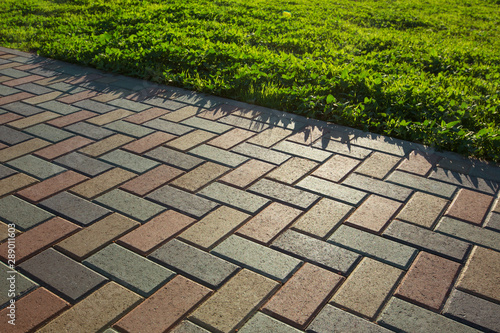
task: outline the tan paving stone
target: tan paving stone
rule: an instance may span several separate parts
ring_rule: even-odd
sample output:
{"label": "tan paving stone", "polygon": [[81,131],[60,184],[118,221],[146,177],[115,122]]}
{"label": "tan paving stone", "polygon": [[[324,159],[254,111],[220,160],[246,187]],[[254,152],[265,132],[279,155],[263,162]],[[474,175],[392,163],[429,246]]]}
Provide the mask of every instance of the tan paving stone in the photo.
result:
{"label": "tan paving stone", "polygon": [[115,168],[99,175],[80,184],[73,187],[70,191],[83,197],[89,199],[91,199],[133,178],[137,175],[133,173],[119,168]]}
{"label": "tan paving stone", "polygon": [[328,129],[322,127],[311,125],[313,126],[307,126],[303,129],[297,133],[287,138],[287,141],[290,141],[302,144],[310,145],[324,135],[328,135]]}
{"label": "tan paving stone", "polygon": [[256,134],[253,132],[238,128],[235,128],[221,135],[216,137],[208,142],[208,144],[218,147],[222,149],[229,149],[251,137]]}
{"label": "tan paving stone", "polygon": [[29,93],[23,92],[19,92],[21,93],[18,93],[10,95],[4,97],[0,97],[0,106],[18,101],[27,99],[34,96],[34,95]]}
{"label": "tan paving stone", "polygon": [[50,85],[57,83],[62,82],[69,78],[69,75],[64,74],[60,74],[60,75],[55,76],[42,79],[35,82],[37,84],[45,86]]}
{"label": "tan paving stone", "polygon": [[146,153],[145,152],[163,144],[168,141],[176,138],[177,136],[166,133],[158,131],[130,143],[124,146],[123,145],[123,149],[140,154]]}
{"label": "tan paving stone", "polygon": [[179,122],[195,115],[201,110],[199,107],[191,106],[186,106],[174,112],[172,112],[161,117],[160,119],[164,119],[173,122]]}
{"label": "tan paving stone", "polygon": [[253,159],[240,166],[221,178],[220,181],[233,185],[237,187],[242,188],[246,187],[267,173],[274,168],[274,165],[264,162],[257,160]]}
{"label": "tan paving stone", "polygon": [[213,181],[231,169],[222,165],[211,162],[207,162],[183,175],[171,182],[172,185],[176,186],[191,192],[195,192],[210,182]]}
{"label": "tan paving stone", "polygon": [[6,162],[16,158],[30,153],[38,150],[51,144],[43,139],[34,138],[9,147],[5,148],[0,151],[0,162]]}
{"label": "tan paving stone", "polygon": [[276,127],[267,129],[248,140],[248,142],[261,146],[266,147],[270,147],[289,136],[293,133],[292,131],[278,127]]}
{"label": "tan paving stone", "polygon": [[350,225],[362,228],[372,232],[379,233],[387,224],[392,218],[402,204],[399,202],[375,195],[370,195],[367,200],[363,202],[361,206],[354,211],[351,216],[347,219],[346,223]]}
{"label": "tan paving stone", "polygon": [[403,159],[403,162],[399,165],[397,169],[400,170],[424,176],[430,171],[433,166],[435,166],[439,158],[437,155],[427,154],[420,151],[412,151],[409,155],[407,159]]}
{"label": "tan paving stone", "polygon": [[166,114],[170,113],[170,111],[161,108],[153,107],[153,108],[137,113],[127,117],[125,120],[136,124],[143,124],[143,123],[153,119],[157,118]]}
{"label": "tan paving stone", "polygon": [[115,149],[120,147],[134,140],[134,138],[124,135],[120,134],[116,134],[109,137],[103,139],[87,146],[79,150],[80,152],[93,157],[96,157]]}
{"label": "tan paving stone", "polygon": [[36,179],[26,175],[22,173],[18,173],[10,176],[6,178],[0,180],[0,197],[11,193],[38,182]]}
{"label": "tan paving stone", "polygon": [[24,77],[7,81],[5,81],[1,84],[8,86],[13,87],[21,84],[28,83],[44,78],[42,76],[36,75],[30,75]]}
{"label": "tan paving stone", "polygon": [[[23,102],[33,105],[39,104],[48,101],[52,100],[62,95],[63,95],[63,93],[58,91],[53,91],[55,92],[52,92],[36,96],[29,98],[23,100]],[[39,84],[40,80],[35,83]]]}
{"label": "tan paving stone", "polygon": [[428,194],[421,192],[415,192],[397,216],[398,219],[422,226],[422,227],[431,228],[442,213],[448,202],[448,200]]}
{"label": "tan paving stone", "polygon": [[23,118],[23,117],[14,113],[8,112],[7,113],[1,114],[0,115],[0,125],[3,124],[5,124],[19,119]]}
{"label": "tan paving stone", "polygon": [[167,183],[171,180],[180,175],[183,174],[183,171],[170,166],[165,165],[161,165],[131,180],[119,187],[139,196],[143,196],[163,185]]}
{"label": "tan paving stone", "polygon": [[186,151],[211,139],[216,136],[216,134],[201,130],[196,130],[175,139],[171,140],[166,143],[166,146],[172,147],[182,151]]}
{"label": "tan paving stone", "polygon": [[351,172],[360,162],[359,160],[347,157],[340,155],[334,155],[320,166],[319,168],[312,173],[312,175],[329,180],[335,182],[339,182]]}
{"label": "tan paving stone", "polygon": [[319,164],[315,162],[308,159],[304,159],[299,157],[292,157],[275,169],[266,175],[266,177],[282,182],[289,184],[293,184],[307,174]]}
{"label": "tan paving stone", "polygon": [[59,98],[58,97],[57,101],[69,104],[73,104],[73,103],[87,99],[94,97],[98,94],[96,91],[85,90],[78,93]]}
{"label": "tan paving stone", "polygon": [[47,124],[49,124],[55,126],[59,128],[65,127],[72,124],[91,118],[99,115],[96,113],[92,112],[84,110],[80,111],[63,116],[53,120],[47,122]]}
{"label": "tan paving stone", "polygon": [[375,152],[367,158],[356,170],[356,172],[364,175],[380,179],[383,179],[399,162],[402,158],[387,154],[379,152]]}
{"label": "tan paving stone", "polygon": [[461,189],[456,196],[444,215],[463,220],[476,225],[480,225],[485,217],[490,206],[495,197],[466,189]]}
{"label": "tan paving stone", "polygon": [[13,121],[9,123],[9,126],[16,127],[14,128],[22,129],[41,123],[48,121],[52,119],[60,117],[62,115],[48,111],[40,113],[34,115]]}
{"label": "tan paving stone", "polygon": [[126,117],[134,114],[134,112],[122,109],[117,109],[87,120],[86,122],[94,124],[100,126],[105,125],[112,122]]}
{"label": "tan paving stone", "polygon": [[94,141],[80,136],[76,136],[49,146],[36,152],[35,155],[46,159],[51,160],[77,149],[94,142]]}

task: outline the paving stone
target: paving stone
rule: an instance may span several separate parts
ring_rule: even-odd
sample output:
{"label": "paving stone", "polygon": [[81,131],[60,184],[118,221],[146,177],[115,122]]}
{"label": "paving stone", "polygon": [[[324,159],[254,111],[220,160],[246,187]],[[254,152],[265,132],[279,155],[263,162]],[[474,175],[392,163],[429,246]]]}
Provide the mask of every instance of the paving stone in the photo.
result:
{"label": "paving stone", "polygon": [[154,107],[138,113],[135,113],[124,119],[127,121],[136,124],[142,124],[147,121],[160,117],[166,114],[170,113],[170,111],[160,108]]}
{"label": "paving stone", "polygon": [[414,150],[404,159],[397,169],[399,170],[408,172],[423,176],[427,175],[430,170],[434,167],[439,159],[439,156],[422,152],[423,151]]}
{"label": "paving stone", "polygon": [[237,234],[254,240],[265,245],[267,245],[292,223],[303,211],[275,202],[273,202],[251,219],[238,229]]}
{"label": "paving stone", "polygon": [[211,288],[218,288],[232,275],[240,268],[235,265],[180,241],[176,239],[173,239],[152,253],[150,257],[175,271],[180,272],[201,283],[207,285]]}
{"label": "paving stone", "polygon": [[466,189],[460,189],[444,216],[448,216],[466,221],[477,225],[481,225],[491,204],[495,200],[493,196],[488,195]]}
{"label": "paving stone", "polygon": [[260,133],[247,141],[250,143],[265,147],[270,147],[279,142],[290,136],[293,132],[289,130],[278,127],[274,127],[265,130]]}
{"label": "paving stone", "polygon": [[2,108],[11,112],[21,115],[25,117],[31,116],[45,111],[45,110],[35,106],[21,102],[15,102],[5,105],[3,105]]}
{"label": "paving stone", "polygon": [[378,319],[378,323],[393,330],[401,331],[413,333],[455,332],[458,333],[480,332],[477,330],[433,312],[394,297],[389,302]]}
{"label": "paving stone", "polygon": [[[8,295],[15,290],[15,294],[14,298],[18,298],[23,295],[38,287],[38,284],[32,281],[16,270],[12,270],[11,266],[0,262],[0,278],[2,282],[0,285],[0,308],[4,307],[13,298]],[[12,276],[15,276],[15,285],[11,286],[11,283],[8,283],[12,280]],[[2,322],[6,322],[5,318]]]}
{"label": "paving stone", "polygon": [[243,270],[239,272],[220,289],[189,316],[190,320],[210,330],[220,332],[233,332],[240,327],[278,287],[278,283],[247,270]]}
{"label": "paving stone", "polygon": [[0,86],[0,96],[6,96],[15,94],[20,92],[20,90],[18,89],[13,88],[1,85]]}
{"label": "paving stone", "polygon": [[383,181],[354,173],[347,177],[341,184],[349,186],[375,194],[399,201],[406,201],[413,191],[410,189]]}
{"label": "paving stone", "polygon": [[62,165],[68,168],[73,169],[88,176],[95,176],[108,170],[114,167],[113,166],[100,160],[95,159],[79,153],[74,152],[69,154],[65,155],[54,160],[54,162]]}
{"label": "paving stone", "polygon": [[118,240],[117,243],[133,250],[133,251],[145,256],[171,239],[179,234],[197,221],[192,218],[172,210],[169,210],[155,217],[135,230],[129,232]]}
{"label": "paving stone", "polygon": [[137,174],[118,168],[114,168],[110,170],[103,173],[84,182],[72,187],[70,191],[83,197],[87,199],[91,199],[108,190],[118,186],[123,183],[135,177]]}
{"label": "paving stone", "polygon": [[363,258],[359,264],[349,276],[332,298],[331,302],[341,307],[346,308],[355,313],[370,320],[374,319],[385,303],[390,296],[392,290],[403,273],[403,271],[394,267],[369,258]]}
{"label": "paving stone", "polygon": [[166,209],[154,203],[124,191],[117,189],[115,189],[95,199],[96,202],[111,208],[143,223]]}
{"label": "paving stone", "polygon": [[148,135],[153,133],[154,131],[148,128],[131,123],[120,120],[109,123],[103,127],[105,127],[114,131],[122,133],[133,137],[140,138]]}
{"label": "paving stone", "polygon": [[17,173],[19,174],[14,174],[4,179],[0,180],[0,197],[7,195],[22,189],[38,182],[37,180],[22,173]]}
{"label": "paving stone", "polygon": [[16,173],[17,173],[16,171],[12,169],[7,167],[7,166],[0,164],[0,179],[7,177]]}
{"label": "paving stone", "polygon": [[305,189],[333,199],[345,202],[352,205],[356,205],[362,201],[367,195],[367,193],[354,189],[312,176],[308,176],[295,185],[298,187]]}
{"label": "paving stone", "polygon": [[264,332],[283,333],[297,333],[302,332],[282,322],[262,313],[263,312],[258,312],[249,320],[248,320],[242,328],[237,331],[240,333]]}
{"label": "paving stone", "polygon": [[24,84],[39,80],[44,78],[42,76],[34,75],[30,75],[21,78],[10,80],[2,82],[2,84],[7,86],[12,87],[17,86],[19,89],[19,86]]}
{"label": "paving stone", "polygon": [[0,119],[0,124],[5,124],[13,121],[22,118],[22,116],[12,113],[3,113],[2,112],[1,108],[0,111]]}
{"label": "paving stone", "polygon": [[399,171],[394,171],[387,179],[387,181],[393,183],[400,185],[418,190],[426,193],[433,194],[449,199],[455,194],[456,186],[438,181],[421,177],[419,176],[406,173]]}
{"label": "paving stone", "polygon": [[57,101],[62,102],[68,104],[72,104],[76,102],[94,97],[98,94],[96,91],[85,90],[85,91],[70,95],[57,99]]}
{"label": "paving stone", "polygon": [[196,192],[196,191],[210,182],[216,179],[225,173],[230,170],[230,169],[221,165],[210,162],[206,162],[200,166],[172,181],[171,184],[186,190],[190,192]]}
{"label": "paving stone", "polygon": [[20,93],[11,94],[7,96],[3,97],[0,97],[0,106],[14,102],[21,100],[24,100],[29,98],[34,97],[34,95],[29,93],[23,92],[18,92]]}
{"label": "paving stone", "polygon": [[349,217],[346,221],[346,223],[375,233],[380,233],[381,231],[393,217],[401,206],[399,202],[374,195],[370,195],[367,200],[363,202],[361,206],[357,209]]}
{"label": "paving stone", "polygon": [[498,287],[500,280],[500,253],[492,250],[476,246],[475,245],[462,272],[455,287],[461,290],[493,301],[498,303],[500,300],[500,290]]}
{"label": "paving stone", "polygon": [[232,127],[225,124],[204,119],[197,117],[192,117],[182,121],[181,124],[201,129],[202,130],[218,134],[221,134],[230,130]]}
{"label": "paving stone", "polygon": [[373,152],[371,150],[345,143],[334,140],[331,140],[325,137],[317,141],[311,146],[339,154],[346,155],[350,157],[356,158],[363,159],[369,156]]}
{"label": "paving stone", "polygon": [[246,187],[253,182],[261,177],[274,168],[274,165],[257,160],[252,159],[238,167],[229,173],[220,178],[219,181],[230,184],[237,187],[242,188]]}
{"label": "paving stone", "polygon": [[86,121],[89,123],[100,126],[106,125],[120,119],[127,117],[131,115],[135,115],[134,112],[133,112],[126,110],[121,109],[117,109],[100,115],[92,118]]}
{"label": "paving stone", "polygon": [[34,105],[37,105],[44,102],[52,100],[63,94],[60,92],[55,92],[57,91],[53,92],[25,99],[23,99],[23,102],[26,103]]}
{"label": "paving stone", "polygon": [[6,126],[0,126],[0,141],[5,143],[9,145],[15,145],[33,138],[32,136],[20,131],[10,128]]}
{"label": "paving stone", "polygon": [[261,160],[265,161],[265,162],[274,164],[279,165],[287,160],[292,156],[258,146],[246,143],[242,143],[232,149],[231,151],[240,154]]}
{"label": "paving stone", "polygon": [[[35,155],[50,160],[52,160],[58,157],[66,154],[80,148],[92,143],[94,141],[78,136],[76,136],[49,146],[36,152]],[[77,156],[83,156],[82,154]]]}
{"label": "paving stone", "polygon": [[330,305],[327,304],[315,318],[307,328],[307,332],[318,333],[333,333],[337,332],[354,333],[362,332],[369,333],[390,333],[391,331],[366,320]]}
{"label": "paving stone", "polygon": [[440,221],[435,230],[441,233],[455,237],[468,242],[487,247],[500,251],[500,234],[492,230],[486,229],[463,222],[447,217],[443,217]]}
{"label": "paving stone", "polygon": [[231,167],[236,167],[240,165],[248,160],[246,157],[215,147],[204,144],[190,150],[189,153],[212,161],[218,163]]}
{"label": "paving stone", "polygon": [[499,185],[497,182],[491,181],[487,179],[479,178],[468,175],[461,173],[448,170],[441,168],[435,168],[432,172],[428,178],[434,179],[453,184],[459,186],[468,188],[489,194],[493,194],[499,189]]}
{"label": "paving stone", "polygon": [[164,98],[153,97],[144,100],[143,103],[145,103],[157,106],[163,108],[171,110],[177,110],[185,106],[185,104],[184,103],[180,103],[175,101]]}
{"label": "paving stone", "polygon": [[267,303],[262,310],[267,313],[303,330],[321,308],[328,300],[336,287],[343,281],[344,277],[308,263],[305,263]]}
{"label": "paving stone", "polygon": [[151,128],[179,136],[191,132],[195,128],[172,122],[162,119],[166,116],[160,118],[149,121],[142,124],[142,126],[146,126]]}
{"label": "paving stone", "polygon": [[270,127],[266,124],[262,122],[233,115],[230,115],[219,119],[219,122],[233,126],[256,132],[260,132]]}
{"label": "paving stone", "polygon": [[249,213],[254,213],[261,209],[264,206],[269,203],[269,200],[260,196],[234,188],[230,186],[215,182],[209,185],[200,191],[199,194],[213,200],[239,209]]}
{"label": "paving stone", "polygon": [[23,172],[35,177],[39,179],[46,179],[53,176],[58,174],[66,170],[66,169],[31,155],[25,155],[25,156],[18,158],[7,163],[10,166],[20,170]]}
{"label": "paving stone", "polygon": [[6,68],[4,69],[0,69],[0,74],[1,74],[15,78],[21,78],[29,76],[29,74],[24,71],[17,70],[12,68]]}
{"label": "paving stone", "polygon": [[[134,309],[113,326],[127,332],[156,332],[160,333],[169,330],[187,314],[211,294],[211,290],[187,279],[181,276],[177,276],[141,304]],[[146,320],[151,317],[155,317],[157,320]]]}
{"label": "paving stone", "polygon": [[189,105],[168,114],[161,117],[161,119],[167,120],[173,122],[179,122],[183,120],[191,117],[197,114],[200,108],[192,106]]}
{"label": "paving stone", "polygon": [[301,232],[322,238],[326,237],[332,230],[336,228],[351,211],[353,207],[327,198],[323,198],[304,214],[292,225],[292,229],[301,231]]}
{"label": "paving stone", "polygon": [[47,146],[51,144],[47,141],[36,138],[34,138],[29,140],[22,142],[0,150],[0,162],[6,162],[22,156],[33,152],[38,151]]}
{"label": "paving stone", "polygon": [[464,322],[468,324],[477,325],[483,328],[496,332],[500,331],[500,318],[497,313],[500,313],[500,305],[488,301],[460,291],[455,289],[451,294],[443,311],[444,314],[456,320]]}
{"label": "paving stone", "polygon": [[[35,227],[22,234],[16,236],[15,240],[16,244],[15,260],[16,260],[17,265],[30,257],[34,254],[42,251],[64,238],[79,230],[79,227],[65,220],[58,217],[55,217],[46,222]],[[8,255],[7,243],[3,243],[0,247],[0,255],[7,263]]]}
{"label": "paving stone", "polygon": [[239,128],[235,128],[223,134],[216,137],[207,143],[213,146],[223,149],[229,149],[251,137],[256,134],[254,132],[248,131]]}
{"label": "paving stone", "polygon": [[45,208],[55,212],[59,215],[86,226],[107,215],[110,211],[102,207],[76,196],[66,192],[62,192],[41,202],[40,205]]}
{"label": "paving stone", "polygon": [[114,132],[98,126],[83,122],[79,122],[66,127],[64,129],[88,138],[96,140],[100,140],[115,134]]}
{"label": "paving stone", "polygon": [[134,140],[133,138],[123,135],[119,134],[115,134],[85,147],[79,150],[79,152],[83,153],[90,156],[95,157],[99,156],[112,150],[120,147]]}
{"label": "paving stone", "polygon": [[[0,330],[3,332],[19,333],[32,332],[46,322],[70,306],[69,304],[44,288],[39,288],[19,300],[15,304],[15,314],[18,320],[15,321],[15,326],[8,323],[8,320],[2,320],[0,323]],[[0,315],[3,318],[9,318],[7,316],[10,309],[6,308],[0,311]]]}
{"label": "paving stone", "polygon": [[277,168],[268,174],[266,177],[285,183],[292,184],[307,174],[319,164],[308,159],[304,159],[297,157],[292,157]]}
{"label": "paving stone", "polygon": [[329,242],[359,253],[365,256],[370,257],[402,269],[407,269],[413,259],[417,255],[417,250],[413,248],[384,238],[376,235],[343,225],[341,225],[332,235],[328,240]]}
{"label": "paving stone", "polygon": [[164,186],[147,195],[147,198],[159,203],[170,207],[196,217],[201,217],[213,209],[218,205],[215,202],[208,200],[184,191],[168,186]]}
{"label": "paving stone", "polygon": [[310,145],[317,140],[323,136],[328,134],[329,130],[326,126],[324,127],[320,125],[316,126],[317,125],[307,125],[298,132],[287,138],[287,141],[290,141],[306,145]]}
{"label": "paving stone", "polygon": [[152,149],[172,139],[176,138],[176,136],[167,133],[161,132],[156,132],[128,144],[123,147],[123,149],[140,154],[142,154],[147,151]]}
{"label": "paving stone", "polygon": [[175,178],[184,172],[180,170],[169,166],[161,165],[123,184],[120,188],[132,193],[136,195],[143,196],[154,190],[167,183],[172,179]]}
{"label": "paving stone", "polygon": [[38,332],[43,333],[58,333],[63,331],[72,332],[96,332],[101,331],[126,313],[142,300],[140,296],[115,283],[111,282],[101,287],[86,298],[62,314],[51,321]]}
{"label": "paving stone", "polygon": [[81,111],[70,114],[48,121],[47,124],[49,124],[59,128],[65,127],[93,117],[98,115],[98,114],[88,111],[85,110]]}
{"label": "paving stone", "polygon": [[[76,94],[87,90],[84,88],[63,82],[67,77],[64,76],[60,79],[52,79],[51,81],[45,80],[37,81],[38,84],[41,84],[48,85],[49,88],[61,91],[62,92],[70,94]],[[56,98],[58,97],[54,97],[54,99]]]}
{"label": "paving stone", "polygon": [[397,216],[398,219],[405,221],[427,228],[431,228],[435,223],[449,202],[442,198],[421,192],[415,192]]}
{"label": "paving stone", "polygon": [[159,163],[150,159],[145,158],[122,150],[114,150],[100,157],[100,159],[104,160],[115,165],[136,173],[143,173],[159,165]]}
{"label": "paving stone", "polygon": [[201,220],[189,228],[179,235],[179,238],[206,250],[212,249],[216,245],[244,223],[249,217],[251,216],[226,206],[222,206],[211,212]]}
{"label": "paving stone", "polygon": [[495,204],[493,204],[492,211],[495,212],[500,213],[500,193],[498,196],[497,194],[497,199]]}
{"label": "paving stone", "polygon": [[269,180],[265,179],[261,179],[256,183],[248,189],[253,192],[264,196],[269,197],[282,202],[304,209],[306,209],[312,205],[320,196],[307,192],[279,183]]}
{"label": "paving stone", "polygon": [[113,100],[107,103],[121,108],[130,110],[135,111],[143,111],[149,108],[150,108],[150,106],[140,103],[139,103],[129,100],[122,98],[118,98]]}
{"label": "paving stone", "polygon": [[14,196],[8,196],[0,199],[0,216],[5,222],[14,223],[19,230],[26,230],[45,221],[54,216],[54,215],[29,203]]}
{"label": "paving stone", "polygon": [[76,302],[89,292],[107,280],[104,277],[53,249],[50,248],[46,250],[19,265],[22,269],[63,295],[72,302]]}
{"label": "paving stone", "polygon": [[[74,113],[80,111],[81,109],[70,105],[53,100],[52,100],[50,101],[49,101],[38,104],[38,106],[58,114],[66,115]],[[73,97],[71,95],[64,98],[71,97]]]}
{"label": "paving stone", "polygon": [[283,141],[274,146],[273,149],[276,150],[293,155],[310,159],[319,162],[323,162],[331,156],[332,154],[329,152],[311,147],[302,145],[287,141]]}
{"label": "paving stone", "polygon": [[38,124],[28,128],[23,131],[34,135],[46,140],[53,142],[58,142],[69,138],[75,135],[74,134],[46,124]]}
{"label": "paving stone", "polygon": [[216,136],[215,134],[201,130],[196,130],[177,138],[170,141],[165,145],[182,151],[186,151]]}
{"label": "paving stone", "polygon": [[500,214],[498,214],[493,212],[491,213],[490,213],[486,220],[485,227],[490,229],[494,229],[495,230],[500,231]]}
{"label": "paving stone", "polygon": [[11,126],[19,129],[23,129],[52,119],[59,117],[59,115],[48,111],[40,113],[34,115],[13,121],[8,124]]}
{"label": "paving stone", "polygon": [[[102,114],[115,110],[117,108],[114,106],[120,106],[112,102],[118,101],[116,100],[109,101],[108,104],[102,103],[96,101],[90,100],[84,100],[72,104],[76,107],[88,110]],[[131,108],[125,107],[122,108],[126,109],[130,109]]]}
{"label": "paving stone", "polygon": [[341,181],[345,176],[355,169],[360,162],[359,160],[347,157],[340,155],[334,155],[313,172],[312,175],[321,178],[323,178],[330,181],[337,182]]}
{"label": "paving stone", "polygon": [[487,179],[494,181],[497,183],[500,183],[499,169],[498,166],[484,163],[477,163],[472,165],[470,171],[469,170],[469,175],[476,177]]}
{"label": "paving stone", "polygon": [[139,255],[116,244],[111,244],[106,247],[82,262],[86,265],[137,293],[145,297],[150,296],[166,282],[176,274],[171,271]]}
{"label": "paving stone", "polygon": [[183,153],[164,147],[159,147],[153,150],[152,150],[145,154],[146,156],[164,163],[180,168],[184,170],[190,170],[205,161],[201,159],[184,153]]}
{"label": "paving stone", "polygon": [[306,261],[316,264],[325,268],[331,270],[345,274],[351,270],[360,257],[358,254],[331,244],[305,235],[291,230],[287,230],[282,234],[272,243],[272,247],[301,258]]}

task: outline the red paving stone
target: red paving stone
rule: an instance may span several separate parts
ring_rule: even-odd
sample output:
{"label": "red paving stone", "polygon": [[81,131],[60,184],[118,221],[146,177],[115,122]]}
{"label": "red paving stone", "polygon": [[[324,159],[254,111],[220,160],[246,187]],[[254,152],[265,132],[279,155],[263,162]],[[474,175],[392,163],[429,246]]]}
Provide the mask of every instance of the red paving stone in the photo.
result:
{"label": "red paving stone", "polygon": [[8,81],[2,82],[3,85],[7,85],[8,86],[13,87],[21,84],[28,83],[38,80],[43,79],[44,77],[37,75],[31,75],[29,76],[23,77],[21,78]]}
{"label": "red paving stone", "polygon": [[494,199],[492,196],[466,189],[461,189],[444,215],[463,220],[477,225],[481,224],[490,206]]}
{"label": "red paving stone", "polygon": [[0,97],[0,106],[18,101],[26,99],[32,97],[36,96],[34,95],[29,93],[23,92],[19,92],[21,93],[18,93],[10,95],[4,97]]}
{"label": "red paving stone", "polygon": [[70,104],[87,99],[94,97],[98,94],[97,92],[93,91],[84,91],[71,95],[63,97],[57,99],[57,101],[65,103]]}
{"label": "red paving stone", "polygon": [[90,144],[95,141],[79,136],[75,136],[63,141],[59,142],[36,152],[35,155],[50,160],[52,160],[58,157],[66,154],[73,151]]}
{"label": "red paving stone", "polygon": [[243,129],[235,128],[209,141],[208,144],[224,149],[229,149],[251,137],[257,133],[249,131]]}
{"label": "red paving stone", "polygon": [[84,111],[80,111],[64,116],[58,118],[47,122],[49,124],[60,128],[65,127],[70,125],[99,115],[99,114],[93,112],[82,110]]}
{"label": "red paving stone", "polygon": [[124,120],[137,124],[143,124],[143,123],[148,121],[162,116],[170,112],[170,111],[160,108],[152,108],[132,115],[124,119]]}
{"label": "red paving stone", "polygon": [[176,136],[167,133],[161,132],[156,132],[151,134],[140,139],[130,143],[122,147],[123,149],[140,154],[144,153],[167,142],[168,141],[176,138]]}
{"label": "red paving stone", "polygon": [[19,119],[24,118],[21,116],[13,113],[7,112],[9,113],[0,114],[0,125],[3,124],[5,124]]}

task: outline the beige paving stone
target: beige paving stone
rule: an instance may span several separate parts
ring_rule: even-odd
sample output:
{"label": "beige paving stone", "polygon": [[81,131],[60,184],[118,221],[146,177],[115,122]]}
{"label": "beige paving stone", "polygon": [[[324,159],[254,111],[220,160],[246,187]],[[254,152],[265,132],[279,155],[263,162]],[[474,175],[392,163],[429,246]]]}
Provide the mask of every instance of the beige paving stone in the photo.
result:
{"label": "beige paving stone", "polygon": [[397,216],[398,219],[422,226],[422,227],[431,228],[439,217],[448,203],[448,200],[421,192],[415,192]]}
{"label": "beige paving stone", "polygon": [[173,122],[179,122],[195,115],[201,110],[201,108],[193,106],[186,106],[174,112],[172,112],[161,117],[160,119],[164,119]]}
{"label": "beige paving stone", "polygon": [[158,131],[130,143],[124,146],[123,145],[123,149],[140,154],[142,154],[149,150],[161,145],[170,140],[176,138],[176,136],[163,132]]}
{"label": "beige paving stone", "polygon": [[289,136],[293,133],[292,131],[278,127],[269,128],[248,140],[248,142],[261,146],[266,147],[270,147]]}
{"label": "beige paving stone", "polygon": [[409,155],[407,159],[403,159],[403,162],[399,165],[397,169],[400,170],[424,176],[429,172],[432,167],[436,164],[439,159],[438,155],[427,154],[420,151],[412,151]]}
{"label": "beige paving stone", "polygon": [[290,141],[303,144],[310,145],[324,135],[328,135],[328,129],[318,126],[310,125],[312,126],[307,126],[299,132],[287,138],[287,141]]}
{"label": "beige paving stone", "polygon": [[11,122],[8,125],[19,129],[23,129],[52,119],[60,117],[62,115],[47,111],[45,112],[40,113]]}
{"label": "beige paving stone", "polygon": [[183,175],[171,182],[172,185],[182,188],[191,192],[195,192],[202,187],[212,181],[216,179],[231,169],[222,165],[210,162],[207,162]]}
{"label": "beige paving stone", "polygon": [[274,165],[264,162],[257,160],[253,159],[240,166],[221,178],[220,181],[233,185],[237,187],[242,188],[246,187],[267,173],[274,168]]}
{"label": "beige paving stone", "polygon": [[224,149],[229,149],[251,137],[256,134],[253,132],[238,128],[235,128],[209,141],[208,144]]}
{"label": "beige paving stone", "polygon": [[129,181],[121,186],[121,188],[139,196],[143,196],[147,194],[157,188],[169,182],[170,180],[175,178],[183,173],[183,171],[173,167],[165,165],[161,165]]}
{"label": "beige paving stone", "polygon": [[[24,98],[23,102],[34,105],[42,103],[48,101],[52,100],[62,95],[64,93],[57,91],[53,91],[55,92],[52,92],[25,99]],[[35,83],[39,84],[40,80]]]}
{"label": "beige paving stone", "polygon": [[91,199],[133,178],[137,175],[133,173],[119,168],[114,168],[106,172],[75,186],[70,191],[83,197],[89,199]]}
{"label": "beige paving stone", "polygon": [[[9,238],[8,232],[9,228],[8,224],[5,223],[0,221],[0,242],[2,242]],[[15,231],[15,235],[18,235],[23,234],[18,230],[16,229]]]}
{"label": "beige paving stone", "polygon": [[0,151],[0,162],[6,162],[16,158],[38,150],[51,144],[50,142],[38,138],[34,138],[9,147],[5,148]]}
{"label": "beige paving stone", "polygon": [[22,116],[9,112],[8,113],[0,114],[0,124],[4,124],[23,118]]}
{"label": "beige paving stone", "polygon": [[11,193],[21,189],[38,182],[36,179],[26,175],[22,173],[18,173],[10,176],[6,178],[0,180],[0,197]]}
{"label": "beige paving stone", "polygon": [[298,157],[292,157],[273,171],[266,175],[267,178],[275,179],[275,180],[289,184],[293,184],[307,174],[314,168],[320,164],[309,159],[305,159]]}
{"label": "beige paving stone", "polygon": [[150,109],[148,109],[139,113],[136,113],[126,118],[125,120],[136,124],[141,124],[145,122],[159,117],[166,114],[170,113],[170,111],[160,108],[154,107]]}
{"label": "beige paving stone", "polygon": [[339,182],[351,172],[356,166],[360,164],[359,160],[336,154],[325,162],[316,170],[312,174],[312,175],[329,180],[335,182]]}
{"label": "beige paving stone", "polygon": [[88,123],[91,123],[100,126],[105,125],[112,122],[126,117],[132,115],[134,115],[134,112],[122,109],[117,109],[87,120]]}
{"label": "beige paving stone", "polygon": [[386,154],[379,152],[375,152],[367,158],[356,170],[356,172],[364,175],[380,179],[382,179],[400,162],[401,158],[391,155]]}
{"label": "beige paving stone", "polygon": [[83,153],[90,156],[95,157],[99,156],[105,153],[122,146],[134,140],[134,138],[124,135],[120,134],[116,134],[109,137],[103,139],[87,146],[79,150],[79,152]]}
{"label": "beige paving stone", "polygon": [[357,208],[347,220],[346,223],[356,227],[359,227],[372,232],[379,233],[384,228],[394,215],[402,204],[396,201],[375,195],[370,195],[367,200],[363,202],[361,206]]}
{"label": "beige paving stone", "polygon": [[206,141],[211,139],[216,136],[216,134],[201,130],[196,130],[182,136],[167,142],[166,145],[167,146],[178,149],[178,150],[185,151],[190,149]]}

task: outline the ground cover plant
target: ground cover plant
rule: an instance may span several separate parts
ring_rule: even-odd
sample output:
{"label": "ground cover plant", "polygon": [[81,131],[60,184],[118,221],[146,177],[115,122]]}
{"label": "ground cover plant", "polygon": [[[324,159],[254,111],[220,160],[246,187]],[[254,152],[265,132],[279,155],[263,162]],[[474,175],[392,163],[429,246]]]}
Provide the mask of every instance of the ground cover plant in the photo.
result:
{"label": "ground cover plant", "polygon": [[25,50],[38,51],[41,55],[144,78],[154,81],[219,95],[426,144],[472,156],[500,162],[500,0],[297,0],[293,1],[269,0],[1,0],[0,5],[0,45]]}

